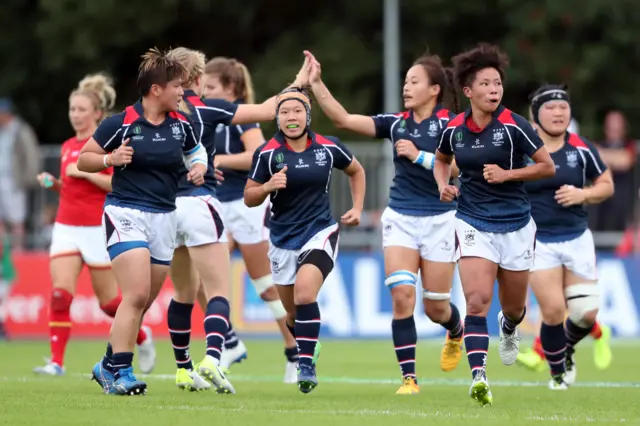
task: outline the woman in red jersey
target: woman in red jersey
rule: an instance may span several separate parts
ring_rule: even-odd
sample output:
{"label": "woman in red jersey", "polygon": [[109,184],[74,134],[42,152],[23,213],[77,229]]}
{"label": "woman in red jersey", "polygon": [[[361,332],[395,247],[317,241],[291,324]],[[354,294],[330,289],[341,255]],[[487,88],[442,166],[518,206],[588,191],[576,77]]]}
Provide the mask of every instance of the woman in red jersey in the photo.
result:
{"label": "woman in red jersey", "polygon": [[[44,366],[35,368],[34,373],[55,376],[64,374],[64,356],[71,329],[71,319],[70,310],[80,272],[85,263],[89,268],[92,286],[102,310],[111,317],[115,315],[121,299],[111,268],[110,259],[105,246],[101,223],[103,207],[107,193],[111,191],[112,168],[93,174],[79,171],[76,165],[81,148],[91,138],[99,123],[114,105],[116,94],[110,79],[102,74],[86,76],[71,94],[69,100],[69,118],[76,135],[63,143],[61,151],[61,167],[59,180],[44,171],[38,177],[41,186],[59,192],[59,206],[53,230],[50,251],[50,268],[53,287],[50,304],[50,339],[51,357]],[[138,335],[140,370],[146,373],[152,372],[155,362],[155,353],[150,330],[143,326]]]}

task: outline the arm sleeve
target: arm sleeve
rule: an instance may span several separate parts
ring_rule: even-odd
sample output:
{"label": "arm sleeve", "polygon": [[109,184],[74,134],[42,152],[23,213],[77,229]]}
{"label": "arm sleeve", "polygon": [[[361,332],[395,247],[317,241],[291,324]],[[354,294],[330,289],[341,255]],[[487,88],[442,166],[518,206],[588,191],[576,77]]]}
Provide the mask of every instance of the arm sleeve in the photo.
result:
{"label": "arm sleeve", "polygon": [[327,137],[327,139],[334,143],[334,147],[329,147],[334,157],[334,162],[333,167],[342,170],[346,169],[350,165],[354,158],[352,154],[349,150],[338,138],[334,137]]}
{"label": "arm sleeve", "polygon": [[194,123],[189,119],[185,117],[179,119],[180,124],[185,133],[185,138],[183,144],[183,151],[184,155],[188,155],[193,153],[197,151],[199,146],[201,146],[199,136],[196,135]]}
{"label": "arm sleeve", "polygon": [[124,112],[116,115],[109,117],[102,121],[94,133],[93,138],[106,152],[111,152],[118,148],[122,142],[121,136],[123,131],[122,123],[123,125]]}
{"label": "arm sleeve", "polygon": [[452,156],[454,154],[451,140],[453,135],[451,134],[455,131],[455,127],[448,127],[442,132],[438,146],[437,150],[443,154],[448,156]]}
{"label": "arm sleeve", "polygon": [[543,146],[543,142],[538,135],[529,122],[522,117],[514,114],[513,116],[515,123],[515,127],[516,127],[514,136],[517,147],[528,156],[532,158],[535,153]]}
{"label": "arm sleeve", "polygon": [[259,129],[261,128],[259,123],[251,123],[249,124],[243,124],[235,125],[235,127],[238,132],[240,136],[245,132],[252,129]]}
{"label": "arm sleeve", "polygon": [[271,174],[269,170],[270,153],[262,154],[261,149],[266,145],[262,145],[256,149],[253,155],[252,165],[250,171],[249,178],[261,184],[263,184],[271,178]]}
{"label": "arm sleeve", "polygon": [[376,138],[385,139],[391,139],[391,128],[394,122],[401,118],[401,115],[397,114],[379,114],[371,117],[373,119],[376,133]]}
{"label": "arm sleeve", "polygon": [[607,168],[600,156],[598,151],[594,145],[590,142],[582,138],[583,141],[589,150],[584,150],[583,154],[585,158],[585,174],[588,180],[593,181],[605,172]]}
{"label": "arm sleeve", "polygon": [[198,108],[200,114],[203,115],[203,120],[208,120],[212,122],[223,124],[227,126],[230,125],[235,115],[239,105],[220,99],[203,99],[204,106]]}

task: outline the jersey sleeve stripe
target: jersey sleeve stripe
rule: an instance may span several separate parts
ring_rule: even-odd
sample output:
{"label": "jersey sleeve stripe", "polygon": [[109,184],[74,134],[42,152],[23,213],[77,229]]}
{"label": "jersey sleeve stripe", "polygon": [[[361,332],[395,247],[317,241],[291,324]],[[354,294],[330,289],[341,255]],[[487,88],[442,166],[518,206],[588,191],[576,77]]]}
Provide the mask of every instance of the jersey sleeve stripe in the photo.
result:
{"label": "jersey sleeve stripe", "polygon": [[106,148],[117,136],[122,130],[122,127],[118,129],[113,135],[105,144],[103,147],[104,148]]}
{"label": "jersey sleeve stripe", "polygon": [[336,145],[330,145],[326,144],[325,147],[330,148],[335,148],[340,151],[347,160],[352,161],[352,157],[350,156],[343,150],[338,146]]}
{"label": "jersey sleeve stripe", "polygon": [[220,112],[230,116],[234,116],[234,113],[232,113],[223,109],[203,105],[203,106],[198,105],[198,106],[195,107],[199,109],[203,109]]}
{"label": "jersey sleeve stripe", "polygon": [[256,165],[252,173],[251,178],[254,179],[256,175],[257,171],[259,167],[262,155],[264,152],[264,151],[259,154],[258,159],[256,162]]}
{"label": "jersey sleeve stripe", "polygon": [[537,150],[538,148],[533,142],[519,126],[512,124],[508,123],[504,123],[504,126],[507,126],[512,127],[520,131],[520,132],[533,147]]}
{"label": "jersey sleeve stripe", "polygon": [[596,160],[595,157],[591,151],[588,147],[584,147],[578,146],[579,147],[575,147],[580,151],[588,153],[596,169],[600,175],[604,172],[603,171]]}

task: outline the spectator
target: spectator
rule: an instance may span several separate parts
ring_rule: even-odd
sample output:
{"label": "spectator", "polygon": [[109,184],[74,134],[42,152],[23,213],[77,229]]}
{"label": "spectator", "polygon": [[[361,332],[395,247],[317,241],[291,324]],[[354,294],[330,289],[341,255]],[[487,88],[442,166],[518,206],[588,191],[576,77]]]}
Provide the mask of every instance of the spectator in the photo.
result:
{"label": "spectator", "polygon": [[13,113],[11,100],[0,98],[0,238],[4,236],[4,226],[10,226],[12,247],[16,250],[24,249],[25,222],[27,210],[27,200],[28,190],[37,185],[36,177],[41,168],[41,154],[37,139],[31,127]]}
{"label": "spectator", "polygon": [[634,166],[636,162],[636,141],[629,139],[627,135],[627,120],[621,111],[615,110],[610,112],[605,116],[604,127],[605,140],[597,144],[603,161],[612,171],[614,180],[615,192],[613,196],[599,205],[592,207],[591,225],[594,230],[601,231],[623,231],[632,222],[635,196],[634,179]]}

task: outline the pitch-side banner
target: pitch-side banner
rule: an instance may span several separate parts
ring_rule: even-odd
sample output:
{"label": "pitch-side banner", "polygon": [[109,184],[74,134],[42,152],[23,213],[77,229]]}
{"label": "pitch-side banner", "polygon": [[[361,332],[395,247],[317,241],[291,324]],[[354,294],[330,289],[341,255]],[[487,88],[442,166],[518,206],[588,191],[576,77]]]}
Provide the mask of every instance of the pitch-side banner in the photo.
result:
{"label": "pitch-side banner", "polygon": [[[344,338],[378,338],[390,336],[391,302],[389,291],[384,285],[384,272],[381,254],[342,252],[335,268],[326,281],[319,298],[323,323],[322,334],[327,337]],[[18,276],[8,296],[0,305],[0,316],[4,321],[9,338],[46,338],[48,334],[48,315],[51,286],[47,254],[22,254],[15,257]],[[602,297],[601,301],[600,320],[613,328],[615,335],[625,337],[640,337],[640,323],[638,309],[640,305],[640,257],[621,259],[599,254],[598,265]],[[253,289],[240,258],[234,256],[230,280],[232,287],[231,306],[232,322],[238,333],[246,335],[277,336],[277,331],[270,312]],[[107,336],[111,321],[100,309],[91,288],[89,271],[83,270],[72,307],[73,337],[102,337]],[[146,315],[144,322],[151,327],[157,337],[167,336],[166,311],[173,292],[171,283],[168,279],[160,295]],[[415,312],[418,331],[421,338],[443,336],[442,328],[427,319],[420,300]],[[529,297],[527,317],[520,330],[525,334],[533,334],[539,323],[539,311],[535,298]],[[465,302],[457,273],[451,298],[465,315]],[[496,294],[489,316],[489,332],[497,335],[497,316],[499,309]],[[203,314],[197,306],[194,310],[192,329],[197,336],[203,336],[202,324]]]}

